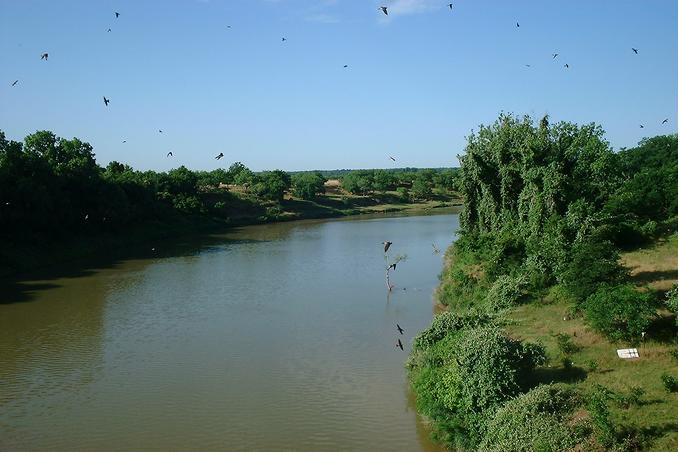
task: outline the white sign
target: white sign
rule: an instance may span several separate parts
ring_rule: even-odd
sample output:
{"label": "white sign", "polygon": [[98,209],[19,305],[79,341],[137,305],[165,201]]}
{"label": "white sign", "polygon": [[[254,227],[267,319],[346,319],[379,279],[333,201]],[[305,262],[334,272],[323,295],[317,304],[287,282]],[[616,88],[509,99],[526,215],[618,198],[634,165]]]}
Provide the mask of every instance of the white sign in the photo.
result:
{"label": "white sign", "polygon": [[639,358],[638,350],[635,348],[631,348],[629,349],[618,349],[617,352],[619,358],[628,359],[635,358]]}

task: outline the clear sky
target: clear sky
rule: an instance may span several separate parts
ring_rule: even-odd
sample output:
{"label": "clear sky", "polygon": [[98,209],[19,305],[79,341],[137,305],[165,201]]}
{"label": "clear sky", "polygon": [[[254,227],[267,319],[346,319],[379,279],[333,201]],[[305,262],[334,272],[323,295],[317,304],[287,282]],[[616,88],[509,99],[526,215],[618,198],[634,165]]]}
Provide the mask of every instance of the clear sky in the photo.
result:
{"label": "clear sky", "polygon": [[[191,169],[210,169],[241,161],[254,170],[281,168],[286,170],[391,167],[390,154],[397,158],[396,166],[434,167],[455,165],[470,130],[491,122],[503,111],[582,123],[595,121],[603,126],[614,148],[634,146],[642,137],[678,131],[678,0],[458,0],[450,11],[447,0],[0,0],[0,127],[11,139],[22,140],[25,135],[44,128],[64,137],[77,137],[93,144],[100,165],[116,159],[140,169],[164,170],[184,164]],[[389,7],[388,18],[377,9],[381,4]],[[49,61],[40,61],[42,52],[49,52]],[[213,157],[221,151],[226,156],[218,162]],[[105,108],[102,95],[111,100]],[[171,149],[175,158],[164,157]]]}

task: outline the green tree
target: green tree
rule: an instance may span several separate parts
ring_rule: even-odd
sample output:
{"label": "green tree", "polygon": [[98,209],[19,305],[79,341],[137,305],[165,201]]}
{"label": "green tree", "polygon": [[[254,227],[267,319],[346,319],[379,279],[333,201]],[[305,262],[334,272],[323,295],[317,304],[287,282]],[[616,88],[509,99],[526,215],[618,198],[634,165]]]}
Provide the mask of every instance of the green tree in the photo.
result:
{"label": "green tree", "polygon": [[293,179],[293,191],[294,195],[300,198],[308,200],[312,200],[316,198],[318,194],[321,194],[325,192],[324,184],[326,180],[320,173],[317,172],[313,173],[301,173],[296,175]]}

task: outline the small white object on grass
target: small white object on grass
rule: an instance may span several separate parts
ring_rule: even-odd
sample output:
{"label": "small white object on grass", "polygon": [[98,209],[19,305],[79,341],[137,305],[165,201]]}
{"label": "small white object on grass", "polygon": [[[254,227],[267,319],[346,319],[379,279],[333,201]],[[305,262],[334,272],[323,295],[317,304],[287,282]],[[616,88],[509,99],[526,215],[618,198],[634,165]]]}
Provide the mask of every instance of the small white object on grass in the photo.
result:
{"label": "small white object on grass", "polygon": [[635,348],[632,348],[628,349],[618,349],[617,352],[619,358],[626,359],[639,358],[638,350]]}

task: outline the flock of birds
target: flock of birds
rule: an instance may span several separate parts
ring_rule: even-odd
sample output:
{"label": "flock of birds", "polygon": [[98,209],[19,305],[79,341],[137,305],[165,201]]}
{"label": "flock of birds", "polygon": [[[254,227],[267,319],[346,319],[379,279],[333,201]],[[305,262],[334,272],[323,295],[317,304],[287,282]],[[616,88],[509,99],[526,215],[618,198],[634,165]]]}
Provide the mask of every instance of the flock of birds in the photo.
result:
{"label": "flock of birds", "polygon": [[[381,6],[377,9],[387,16],[389,15],[389,11],[388,6]],[[43,60],[48,61],[49,57],[48,51],[41,54],[40,59]],[[110,100],[105,96],[103,96],[103,100],[105,107],[109,107]],[[631,49],[634,54],[639,54],[639,49],[632,47]],[[559,57],[559,53],[552,53],[552,59],[554,60]],[[118,19],[122,15],[118,12],[114,12],[115,18]],[[221,153],[214,158],[219,160],[225,156]],[[18,78],[10,86],[15,87],[19,82]],[[450,10],[453,10],[453,3],[446,4]],[[395,157],[388,155],[389,159],[396,163]],[[666,124],[670,120],[666,117],[661,124]],[[565,63],[563,68],[568,69],[570,68],[569,63]],[[282,43],[287,41],[287,37],[282,37],[281,39]],[[167,153],[167,157],[173,157],[172,151]],[[516,21],[516,28],[520,28],[520,23]],[[348,64],[344,64],[342,68],[349,68]],[[108,28],[106,32],[111,32],[112,28]],[[645,127],[644,124],[640,124],[641,129]],[[525,64],[526,67],[531,67],[531,64]],[[231,25],[227,25],[227,28],[231,29]],[[121,142],[126,144],[126,139]],[[161,129],[158,133],[163,133]]]}

